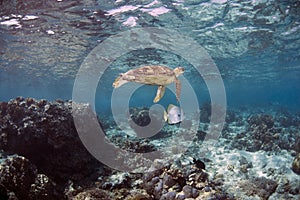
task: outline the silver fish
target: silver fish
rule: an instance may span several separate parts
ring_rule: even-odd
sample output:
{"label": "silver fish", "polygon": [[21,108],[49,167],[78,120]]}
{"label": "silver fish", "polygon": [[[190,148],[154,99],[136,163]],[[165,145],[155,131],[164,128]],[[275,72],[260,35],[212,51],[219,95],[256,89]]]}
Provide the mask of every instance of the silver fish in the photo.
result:
{"label": "silver fish", "polygon": [[167,111],[164,111],[164,120],[168,122],[168,124],[176,124],[182,121],[183,121],[184,117],[184,115],[183,110],[179,107],[172,104],[170,104],[167,109]]}

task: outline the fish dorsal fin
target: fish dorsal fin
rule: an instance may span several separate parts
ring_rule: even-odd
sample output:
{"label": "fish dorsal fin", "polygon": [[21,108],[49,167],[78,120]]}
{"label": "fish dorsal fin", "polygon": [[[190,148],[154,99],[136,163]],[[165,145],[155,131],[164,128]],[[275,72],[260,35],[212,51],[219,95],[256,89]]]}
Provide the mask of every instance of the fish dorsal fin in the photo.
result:
{"label": "fish dorsal fin", "polygon": [[177,107],[175,105],[171,104],[170,103],[167,109],[168,113],[169,113],[169,112],[172,108]]}

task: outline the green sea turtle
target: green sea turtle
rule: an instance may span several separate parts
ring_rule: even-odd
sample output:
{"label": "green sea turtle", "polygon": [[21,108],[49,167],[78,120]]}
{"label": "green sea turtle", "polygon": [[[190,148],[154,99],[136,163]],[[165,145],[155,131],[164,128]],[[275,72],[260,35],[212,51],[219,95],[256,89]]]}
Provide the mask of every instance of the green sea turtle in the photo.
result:
{"label": "green sea turtle", "polygon": [[155,103],[159,101],[163,96],[167,85],[173,82],[175,82],[176,90],[176,97],[178,102],[180,98],[181,86],[180,80],[177,77],[185,72],[183,67],[178,67],[174,69],[169,68],[165,66],[156,66],[152,65],[154,66],[145,66],[130,70],[125,73],[120,74],[115,80],[113,84],[113,88],[117,88],[124,84],[128,82],[133,82],[150,85],[157,85],[158,87],[157,93],[156,96],[153,101]]}

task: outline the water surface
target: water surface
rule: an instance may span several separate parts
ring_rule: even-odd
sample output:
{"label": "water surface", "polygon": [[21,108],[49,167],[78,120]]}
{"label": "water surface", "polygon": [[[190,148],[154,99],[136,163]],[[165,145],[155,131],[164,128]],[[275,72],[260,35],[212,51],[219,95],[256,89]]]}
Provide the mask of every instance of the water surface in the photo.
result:
{"label": "water surface", "polygon": [[[232,0],[190,1],[179,0],[157,1],[124,1],[120,0],[114,1],[66,1],[62,0],[54,1],[7,1],[1,2],[0,17],[0,101],[6,101],[17,96],[43,98],[51,100],[59,98],[64,99],[71,99],[73,84],[77,71],[84,59],[93,48],[110,36],[125,30],[140,27],[163,27],[178,31],[196,40],[212,57],[220,71],[225,84],[229,107],[242,105],[260,107],[276,105],[297,110],[300,99],[300,22],[299,1],[278,1],[250,0],[241,2]],[[151,63],[176,64],[177,61],[170,61],[170,55],[160,56],[149,56],[145,53],[140,62]],[[134,64],[125,59],[123,64],[133,68]],[[106,82],[109,88],[114,77],[109,77]],[[201,99],[210,99],[207,95]]]}

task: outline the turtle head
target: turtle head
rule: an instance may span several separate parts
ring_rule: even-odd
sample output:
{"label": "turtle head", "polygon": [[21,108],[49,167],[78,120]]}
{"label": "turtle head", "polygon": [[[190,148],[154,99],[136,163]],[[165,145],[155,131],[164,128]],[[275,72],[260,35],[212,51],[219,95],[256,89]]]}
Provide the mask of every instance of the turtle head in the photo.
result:
{"label": "turtle head", "polygon": [[120,74],[115,80],[113,84],[113,87],[116,88],[117,88],[124,84],[128,82],[129,81],[124,80],[123,78],[124,74]]}
{"label": "turtle head", "polygon": [[185,69],[182,67],[178,67],[174,69],[175,76],[177,77],[182,74],[184,73]]}

